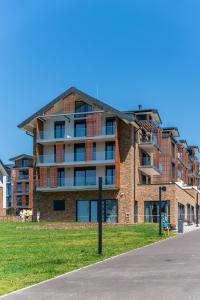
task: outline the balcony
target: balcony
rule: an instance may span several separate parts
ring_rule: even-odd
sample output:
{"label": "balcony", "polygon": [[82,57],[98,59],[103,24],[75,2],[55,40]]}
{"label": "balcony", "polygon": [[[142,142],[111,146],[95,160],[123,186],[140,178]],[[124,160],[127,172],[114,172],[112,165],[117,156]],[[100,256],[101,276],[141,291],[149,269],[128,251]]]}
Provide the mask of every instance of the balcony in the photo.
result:
{"label": "balcony", "polygon": [[149,176],[157,175],[161,175],[162,171],[162,164],[160,164],[159,168],[155,166],[154,159],[151,157],[142,157],[139,168],[142,172]]}
{"label": "balcony", "polygon": [[154,153],[154,152],[159,150],[160,152],[160,149],[158,145],[157,138],[157,136],[155,135],[146,136],[148,135],[142,135],[139,143],[139,147],[144,151],[149,154]]}
{"label": "balcony", "polygon": [[71,127],[70,132],[63,130],[59,132],[52,130],[41,131],[37,136],[37,142],[40,143],[48,143],[63,142],[68,143],[72,142],[83,141],[87,139],[94,140],[104,140],[108,141],[111,140],[111,141],[115,139],[115,127],[111,126],[104,126],[97,130],[96,129],[96,133],[92,134],[88,131],[87,133],[87,127],[77,128],[79,129],[72,128]]}
{"label": "balcony", "polygon": [[[71,191],[82,190],[80,191],[89,190],[97,190],[98,188],[98,178],[96,177],[92,177],[86,176],[88,177],[80,177],[76,178],[76,177],[57,178],[56,182],[53,182],[53,179],[49,178],[46,179],[46,181],[42,180],[38,180],[37,187],[37,191],[47,192],[52,191]],[[103,177],[103,189],[108,189],[106,190],[112,189],[116,189],[115,184],[115,176],[105,176],[107,177]]]}
{"label": "balcony", "polygon": [[19,173],[18,180],[19,181],[28,181],[29,179],[29,175],[27,174],[28,175],[20,174]]}
{"label": "balcony", "polygon": [[78,154],[70,153],[65,153],[62,158],[58,160],[54,154],[45,155],[41,155],[38,157],[37,166],[78,166],[76,165],[80,166],[101,165],[111,165],[115,164],[115,151],[98,151],[91,153],[91,157],[87,157],[86,150],[85,152],[77,153]]}

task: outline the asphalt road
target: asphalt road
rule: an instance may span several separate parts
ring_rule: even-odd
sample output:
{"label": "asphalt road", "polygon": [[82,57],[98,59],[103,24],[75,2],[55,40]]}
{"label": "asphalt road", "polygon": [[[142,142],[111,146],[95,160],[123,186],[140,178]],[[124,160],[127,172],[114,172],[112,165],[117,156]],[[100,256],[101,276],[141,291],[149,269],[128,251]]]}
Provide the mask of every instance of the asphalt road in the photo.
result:
{"label": "asphalt road", "polygon": [[176,299],[187,300],[200,299],[200,230],[199,230],[141,249],[137,250],[104,262],[60,277],[21,291],[13,293],[8,296],[1,298],[7,300],[42,300],[81,299],[88,300],[103,299],[108,300],[112,299],[121,300],[138,299],[142,300],[146,299],[151,300],[172,300]]}

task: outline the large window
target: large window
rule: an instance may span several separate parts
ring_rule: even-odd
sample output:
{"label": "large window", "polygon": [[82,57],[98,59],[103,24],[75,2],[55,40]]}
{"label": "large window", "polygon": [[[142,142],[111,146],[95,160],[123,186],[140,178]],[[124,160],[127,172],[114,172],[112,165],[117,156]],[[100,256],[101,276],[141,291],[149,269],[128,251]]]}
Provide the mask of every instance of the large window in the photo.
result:
{"label": "large window", "polygon": [[[88,103],[81,101],[76,101],[75,104],[75,112],[78,113],[84,112],[88,112],[92,111],[92,105],[89,105]],[[74,116],[77,118],[80,118],[85,117],[85,114],[79,114]]]}
{"label": "large window", "polygon": [[64,211],[65,209],[65,200],[54,200],[53,203],[53,207],[54,211]]}
{"label": "large window", "polygon": [[56,123],[55,121],[54,128],[54,137],[57,138],[64,138],[65,134],[65,121],[57,121]]}
{"label": "large window", "polygon": [[74,123],[74,131],[75,137],[85,137],[86,135],[86,121],[84,120],[76,120]]}
{"label": "large window", "polygon": [[30,196],[26,195],[26,207],[29,207],[29,197]]}
{"label": "large window", "polygon": [[115,166],[107,166],[106,169],[105,180],[105,184],[108,185],[113,185],[115,182]]}
{"label": "large window", "polygon": [[[158,223],[159,221],[159,201],[145,201],[144,204],[144,222],[147,223]],[[170,215],[170,201],[162,201],[161,207],[161,211],[162,213],[166,213],[169,217]]]}
{"label": "large window", "polygon": [[106,142],[105,157],[106,160],[111,160],[115,158],[115,142]]}
{"label": "large window", "polygon": [[22,167],[28,167],[28,160],[26,159],[22,159]]}
{"label": "large window", "polygon": [[29,183],[26,183],[26,193],[29,193]]}
{"label": "large window", "polygon": [[[80,222],[97,222],[97,200],[78,200],[77,203],[77,221]],[[115,200],[103,200],[102,203],[102,218],[103,222],[113,223],[117,223],[118,221],[118,214],[117,201]]]}
{"label": "large window", "polygon": [[57,169],[57,185],[60,186],[64,186],[65,184],[65,169],[64,168],[61,168]]}
{"label": "large window", "polygon": [[74,146],[74,161],[85,161],[86,159],[86,155],[85,144],[77,144],[75,145]]}
{"label": "large window", "polygon": [[116,123],[114,118],[107,118],[106,121],[106,135],[113,135],[115,133],[115,129]]}
{"label": "large window", "polygon": [[75,186],[81,186],[96,185],[96,168],[94,167],[89,167],[87,168],[75,168],[74,171],[74,182]]}

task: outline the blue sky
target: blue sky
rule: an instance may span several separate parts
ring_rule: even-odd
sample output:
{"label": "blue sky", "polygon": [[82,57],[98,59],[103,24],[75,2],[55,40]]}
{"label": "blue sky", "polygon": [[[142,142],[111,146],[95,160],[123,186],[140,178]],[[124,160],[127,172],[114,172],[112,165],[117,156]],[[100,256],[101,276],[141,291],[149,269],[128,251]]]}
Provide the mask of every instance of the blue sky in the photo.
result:
{"label": "blue sky", "polygon": [[6,163],[10,157],[23,153],[32,154],[32,142],[30,137],[17,128],[18,124],[70,86],[75,86],[93,96],[97,96],[97,87],[100,99],[119,109],[135,109],[139,103],[145,108],[153,107],[159,109],[164,125],[169,126],[178,126],[181,134],[181,138],[187,139],[189,144],[196,144],[200,146],[199,123],[200,113],[200,0],[125,0],[121,1],[87,0],[60,0],[56,1],[46,0],[0,0],[0,140],[0,156]]}

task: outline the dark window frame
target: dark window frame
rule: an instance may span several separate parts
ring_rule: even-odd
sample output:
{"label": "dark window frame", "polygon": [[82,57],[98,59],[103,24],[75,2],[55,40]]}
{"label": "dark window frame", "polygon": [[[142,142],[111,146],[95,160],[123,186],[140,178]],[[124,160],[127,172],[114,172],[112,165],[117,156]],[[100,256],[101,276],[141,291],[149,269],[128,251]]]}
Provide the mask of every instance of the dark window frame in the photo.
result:
{"label": "dark window frame", "polygon": [[[64,138],[65,134],[65,121],[55,121],[54,124],[54,137],[55,139]],[[57,129],[55,128],[58,126],[60,126],[59,130]],[[56,131],[58,130],[58,132]],[[59,134],[57,133],[59,132]]]}

